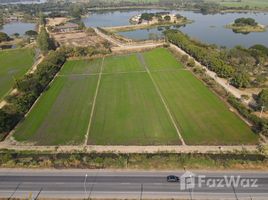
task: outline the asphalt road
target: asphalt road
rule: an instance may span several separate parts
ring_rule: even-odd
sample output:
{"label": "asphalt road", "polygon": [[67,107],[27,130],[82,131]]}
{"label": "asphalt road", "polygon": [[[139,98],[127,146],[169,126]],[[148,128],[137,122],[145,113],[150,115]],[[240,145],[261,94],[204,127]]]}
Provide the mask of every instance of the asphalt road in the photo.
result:
{"label": "asphalt road", "polygon": [[241,173],[235,172],[225,172],[221,171],[215,172],[194,172],[194,174],[186,174],[185,179],[182,176],[180,182],[176,183],[167,183],[166,176],[172,174],[181,176],[185,171],[169,172],[151,172],[123,171],[83,170],[7,170],[2,169],[0,172],[0,198],[30,198],[34,199],[43,198],[107,198],[152,199],[170,198],[177,199],[236,199],[259,199],[268,200],[268,172],[245,172]]}

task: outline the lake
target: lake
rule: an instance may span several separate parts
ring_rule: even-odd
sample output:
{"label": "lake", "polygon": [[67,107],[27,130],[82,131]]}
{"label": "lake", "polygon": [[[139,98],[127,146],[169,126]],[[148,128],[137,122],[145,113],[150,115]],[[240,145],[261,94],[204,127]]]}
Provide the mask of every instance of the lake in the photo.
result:
{"label": "lake", "polygon": [[4,32],[8,34],[9,35],[11,35],[15,33],[19,33],[20,35],[24,35],[26,31],[31,30],[35,30],[36,28],[36,24],[32,23],[17,22],[14,22],[6,24],[4,26],[0,27],[0,32]]}
{"label": "lake", "polygon": [[[268,32],[255,33],[243,34],[235,33],[230,29],[223,28],[225,25],[233,22],[236,18],[245,17],[249,17],[253,18],[258,22],[264,25],[268,26],[268,13],[229,13],[223,14],[205,15],[200,13],[196,13],[192,11],[181,11],[167,10],[170,12],[180,14],[195,22],[179,28],[181,31],[198,40],[211,44],[215,44],[219,46],[233,47],[237,45],[241,45],[247,47],[249,47],[255,44],[263,44],[268,46]],[[129,11],[117,11],[95,12],[91,13],[88,17],[83,19],[86,26],[100,27],[104,27],[126,25],[130,25],[129,19],[133,16],[143,12],[158,12],[164,10],[133,10]],[[162,32],[156,28],[151,29],[139,30],[132,31],[122,32],[117,33],[126,37],[137,40],[143,40],[152,37],[152,35],[157,34],[159,38],[162,36]]]}

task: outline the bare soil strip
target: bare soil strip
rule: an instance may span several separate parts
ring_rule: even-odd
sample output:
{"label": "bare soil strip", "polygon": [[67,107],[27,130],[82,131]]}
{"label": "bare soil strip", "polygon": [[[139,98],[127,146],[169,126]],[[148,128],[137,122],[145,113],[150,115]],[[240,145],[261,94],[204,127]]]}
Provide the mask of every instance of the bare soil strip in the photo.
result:
{"label": "bare soil strip", "polygon": [[84,146],[87,146],[87,143],[90,130],[91,126],[94,113],[96,102],[97,97],[99,89],[101,79],[102,75],[103,68],[104,62],[104,58],[106,57],[103,57],[101,65],[101,67],[99,75],[96,89],[93,101],[90,117],[88,126],[86,136],[85,134],[85,139]]}
{"label": "bare soil strip", "polygon": [[153,78],[149,69],[148,68],[142,55],[139,52],[138,57],[139,59],[145,68],[155,88],[162,102],[163,103],[166,110],[172,122],[172,124],[173,124],[180,139],[183,146],[185,146],[186,145],[183,138],[182,137],[175,121],[168,106],[163,97],[159,88]]}
{"label": "bare soil strip", "polygon": [[121,145],[115,146],[93,145],[89,145],[85,146],[82,145],[78,146],[46,146],[24,145],[19,145],[21,144],[16,145],[10,144],[6,142],[2,142],[0,145],[0,149],[5,149],[21,151],[38,151],[42,152],[43,151],[47,152],[47,151],[56,153],[61,152],[84,152],[109,153],[113,152],[114,153],[157,153],[162,152],[166,153],[170,152],[175,153],[222,153],[239,152],[243,152],[247,151],[249,153],[254,153],[258,152],[257,145],[250,145],[242,146],[244,145],[228,146],[199,146],[201,145],[194,146],[190,145],[162,146],[125,146]]}

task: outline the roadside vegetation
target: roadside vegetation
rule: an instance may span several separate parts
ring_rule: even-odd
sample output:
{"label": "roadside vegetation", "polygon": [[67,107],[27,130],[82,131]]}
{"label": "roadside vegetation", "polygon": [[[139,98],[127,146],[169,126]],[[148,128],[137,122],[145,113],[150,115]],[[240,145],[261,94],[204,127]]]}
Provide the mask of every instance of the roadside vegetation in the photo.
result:
{"label": "roadside vegetation", "polygon": [[0,167],[7,168],[16,168],[14,167],[23,168],[55,168],[59,169],[70,168],[105,169],[130,169],[153,170],[200,169],[209,169],[222,170],[226,169],[247,170],[264,170],[268,169],[268,160],[264,155],[256,154],[250,154],[246,152],[232,152],[224,154],[200,154],[196,153],[190,154],[181,154],[160,152],[153,154],[132,154],[104,153],[85,153],[81,152],[65,153],[58,153],[56,154],[48,152],[26,151],[18,151],[0,150]]}

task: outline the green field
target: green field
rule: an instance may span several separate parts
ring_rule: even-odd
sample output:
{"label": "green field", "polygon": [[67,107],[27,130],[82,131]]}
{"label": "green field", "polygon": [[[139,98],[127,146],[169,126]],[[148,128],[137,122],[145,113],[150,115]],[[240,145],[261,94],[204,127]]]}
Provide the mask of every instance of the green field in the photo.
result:
{"label": "green field", "polygon": [[136,55],[135,54],[133,55],[123,56],[119,56],[109,57],[109,58],[104,60],[103,73],[114,73],[129,72],[144,71],[144,67],[141,65],[137,59]]}
{"label": "green field", "polygon": [[67,77],[59,77],[54,81],[53,86],[45,93],[31,112],[26,118],[16,131],[15,138],[20,141],[24,141],[37,142],[37,144],[44,145],[71,144],[79,144],[83,142],[87,128],[92,104],[93,97],[97,81],[97,76],[71,76]]}
{"label": "green field", "polygon": [[34,57],[33,50],[29,49],[17,49],[15,50],[6,50],[0,51],[0,86],[1,84],[0,91],[0,99],[2,99],[7,92],[11,89],[14,83],[14,79],[16,79],[24,75],[30,68],[32,66]]}
{"label": "green field", "polygon": [[159,70],[168,70],[181,69],[183,68],[182,64],[178,62],[174,56],[169,52],[164,49],[160,48],[147,52],[143,53],[143,55],[144,59],[147,64],[148,68],[152,71]]}
{"label": "green field", "polygon": [[203,83],[198,80],[188,71],[180,71],[179,73],[167,72],[154,72],[153,75],[168,103],[180,128],[182,136],[187,144],[231,144],[248,143],[248,144],[256,142],[256,137],[247,125],[228,109],[224,102],[223,102],[214,94],[203,85]]}
{"label": "green field", "polygon": [[[222,101],[178,62],[168,50],[159,48],[144,53],[110,57],[104,59],[69,61],[65,64],[60,74],[55,80],[50,89],[44,93],[25,120],[16,130],[14,135],[16,140],[32,142],[41,145],[80,144],[84,143],[102,145],[177,145],[182,144],[178,134],[181,134],[186,144],[195,145],[253,144],[257,143],[258,138],[240,118],[229,110],[226,104]],[[96,101],[93,100],[96,93]],[[177,126],[179,133],[175,130]]]}
{"label": "green field", "polygon": [[240,0],[242,1],[234,0],[206,0],[206,2],[214,2],[218,3],[223,6],[230,7],[242,7],[249,6],[251,8],[256,8],[254,7],[261,8],[268,8],[268,1],[266,0]]}
{"label": "green field", "polygon": [[142,145],[155,144],[179,144],[180,142],[177,134],[168,117],[167,113],[162,104],[147,73],[130,73],[128,74],[105,75],[103,76],[95,112],[92,129],[89,136],[89,144],[112,144],[131,145],[138,144]]}

